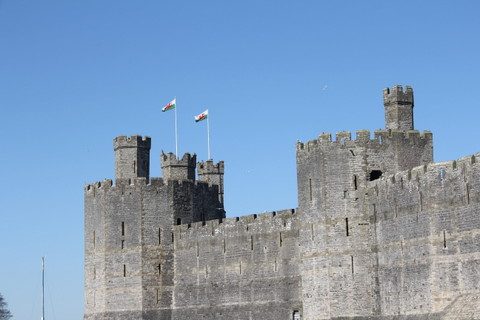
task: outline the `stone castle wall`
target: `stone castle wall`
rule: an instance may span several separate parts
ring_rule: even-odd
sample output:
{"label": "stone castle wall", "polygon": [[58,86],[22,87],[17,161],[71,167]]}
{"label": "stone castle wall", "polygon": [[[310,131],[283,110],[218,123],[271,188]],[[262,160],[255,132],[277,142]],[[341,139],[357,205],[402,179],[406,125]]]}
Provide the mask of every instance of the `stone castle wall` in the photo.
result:
{"label": "stone castle wall", "polygon": [[177,240],[175,244],[175,280],[173,318],[185,320],[190,319],[290,319],[295,311],[301,312],[301,300],[300,255],[298,249],[298,214],[291,210],[286,211],[209,221],[205,223],[199,222],[189,225],[175,226],[175,233]]}
{"label": "stone castle wall", "polygon": [[372,137],[368,130],[357,131],[354,140],[349,132],[338,132],[334,140],[327,132],[312,141],[297,144],[298,209],[286,210],[226,219],[223,208],[224,190],[224,163],[202,162],[197,164],[195,155],[186,154],[180,158],[171,153],[161,155],[163,178],[149,178],[150,138],[118,136],[114,141],[117,179],[85,186],[85,320],[110,320],[143,319],[153,320],[222,319],[306,320],[329,319],[480,319],[480,158],[480,154],[445,163],[433,163],[433,137],[431,133],[413,130],[413,89],[396,86],[384,91],[385,123],[387,130],[376,130]]}

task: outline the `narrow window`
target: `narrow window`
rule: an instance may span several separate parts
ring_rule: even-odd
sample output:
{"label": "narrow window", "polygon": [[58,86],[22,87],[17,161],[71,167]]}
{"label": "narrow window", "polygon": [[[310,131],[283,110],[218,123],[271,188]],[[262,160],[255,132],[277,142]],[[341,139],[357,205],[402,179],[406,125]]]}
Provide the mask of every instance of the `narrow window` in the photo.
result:
{"label": "narrow window", "polygon": [[159,228],[158,231],[158,243],[160,246],[161,242],[161,228]]}
{"label": "narrow window", "polygon": [[199,245],[197,240],[196,245],[196,256],[199,257]]}
{"label": "narrow window", "polygon": [[133,173],[136,173],[136,161],[134,161],[133,164]]}
{"label": "narrow window", "polygon": [[95,250],[96,246],[96,233],[97,232],[93,231],[93,247]]}
{"label": "narrow window", "polygon": [[160,299],[159,289],[157,287],[156,292],[156,299],[157,305],[159,303]]}
{"label": "narrow window", "polygon": [[161,264],[158,264],[157,268],[158,270],[158,275],[161,275]]}
{"label": "narrow window", "polygon": [[125,240],[121,240],[121,249],[124,249]]}
{"label": "narrow window", "polygon": [[466,200],[467,204],[470,204],[470,186],[467,182],[466,187]]}
{"label": "narrow window", "polygon": [[177,225],[181,225],[181,218],[177,218]]}
{"label": "narrow window", "polygon": [[275,259],[274,264],[274,272],[277,272],[277,259]]}
{"label": "narrow window", "polygon": [[282,247],[283,243],[282,234],[280,231],[279,236],[279,246]]}
{"label": "narrow window", "polygon": [[348,218],[345,218],[346,235],[347,236],[349,236],[349,229]]}
{"label": "narrow window", "polygon": [[242,274],[242,263],[240,260],[239,267],[239,274]]}
{"label": "narrow window", "polygon": [[172,231],[171,236],[171,242],[174,243],[174,234]]}
{"label": "narrow window", "polygon": [[126,266],[124,263],[123,268],[123,277],[126,277]]}
{"label": "narrow window", "polygon": [[420,211],[423,211],[423,196],[422,192],[419,192]]}
{"label": "narrow window", "polygon": [[443,248],[445,249],[447,247],[446,242],[446,232],[447,231],[443,230]]}
{"label": "narrow window", "polygon": [[310,200],[311,202],[313,198],[312,189],[312,181],[313,180],[309,179],[309,194]]}
{"label": "narrow window", "polygon": [[226,241],[227,240],[223,239],[223,253],[226,253]]}
{"label": "narrow window", "polygon": [[121,235],[124,236],[125,236],[125,222],[121,222]]}
{"label": "narrow window", "polygon": [[343,193],[343,198],[346,199],[347,197],[347,190],[344,190]]}
{"label": "narrow window", "polygon": [[358,186],[357,185],[357,177],[355,174],[353,177],[354,190],[357,190]]}
{"label": "narrow window", "polygon": [[253,250],[253,236],[251,236],[251,250]]}
{"label": "narrow window", "polygon": [[294,310],[293,313],[292,319],[295,320],[301,320],[300,312],[298,310]]}
{"label": "narrow window", "polygon": [[352,255],[351,257],[351,268],[352,276],[354,273],[354,260]]}

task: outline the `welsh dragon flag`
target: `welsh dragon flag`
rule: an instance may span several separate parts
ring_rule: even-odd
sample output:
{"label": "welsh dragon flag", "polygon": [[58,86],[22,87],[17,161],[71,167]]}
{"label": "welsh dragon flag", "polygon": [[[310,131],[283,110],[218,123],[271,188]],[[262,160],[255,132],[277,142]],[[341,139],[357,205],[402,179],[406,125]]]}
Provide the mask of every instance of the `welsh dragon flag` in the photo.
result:
{"label": "welsh dragon flag", "polygon": [[204,120],[208,118],[208,109],[206,110],[200,114],[194,117],[195,118],[195,122],[199,122]]}
{"label": "welsh dragon flag", "polygon": [[162,108],[162,112],[164,112],[175,109],[176,105],[176,98],[175,98]]}

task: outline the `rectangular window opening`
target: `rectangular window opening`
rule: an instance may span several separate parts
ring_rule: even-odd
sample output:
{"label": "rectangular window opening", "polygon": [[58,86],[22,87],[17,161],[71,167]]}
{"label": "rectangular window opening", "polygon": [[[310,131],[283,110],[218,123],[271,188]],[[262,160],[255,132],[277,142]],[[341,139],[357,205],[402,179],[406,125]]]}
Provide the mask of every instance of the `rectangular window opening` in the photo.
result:
{"label": "rectangular window opening", "polygon": [[351,257],[351,270],[352,276],[354,273],[354,260],[352,255]]}
{"label": "rectangular window opening", "polygon": [[254,248],[253,241],[253,236],[251,236],[251,250],[255,249]]}
{"label": "rectangular window opening", "polygon": [[161,275],[162,267],[161,269],[161,264],[158,264],[157,268],[158,270],[158,275]]}
{"label": "rectangular window opening", "polygon": [[345,218],[346,235],[347,236],[349,236],[349,229],[348,218]]}
{"label": "rectangular window opening", "polygon": [[122,221],[121,224],[121,235],[124,236],[125,236],[125,222]]}
{"label": "rectangular window opening", "polygon": [[358,188],[358,186],[357,175],[354,175],[353,178],[354,190],[357,190]]}
{"label": "rectangular window opening", "polygon": [[158,243],[160,246],[161,242],[161,228],[159,228],[158,231]]}
{"label": "rectangular window opening", "polygon": [[309,193],[310,201],[314,200],[313,199],[312,183],[312,179],[309,179]]}
{"label": "rectangular window opening", "polygon": [[301,320],[300,312],[298,310],[294,310],[292,315],[292,319],[295,320]]}
{"label": "rectangular window opening", "polygon": [[447,247],[446,240],[446,232],[447,231],[443,230],[443,248],[445,249]]}
{"label": "rectangular window opening", "polygon": [[125,244],[125,240],[121,240],[121,249],[124,249]]}
{"label": "rectangular window opening", "polygon": [[126,277],[126,266],[124,263],[123,268],[123,277]]}

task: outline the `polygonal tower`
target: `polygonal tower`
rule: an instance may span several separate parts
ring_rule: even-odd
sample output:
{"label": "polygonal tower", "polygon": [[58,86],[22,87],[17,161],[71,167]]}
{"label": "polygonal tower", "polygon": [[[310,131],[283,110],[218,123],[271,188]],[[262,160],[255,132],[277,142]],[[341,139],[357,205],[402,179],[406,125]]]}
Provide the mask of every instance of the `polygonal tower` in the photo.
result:
{"label": "polygonal tower", "polygon": [[149,179],[149,166],[150,158],[151,138],[135,135],[130,137],[124,136],[119,136],[114,139],[115,163],[115,173],[116,179],[130,179],[142,177]]}
{"label": "polygonal tower", "polygon": [[161,166],[163,173],[163,178],[166,180],[186,180],[195,181],[196,158],[196,154],[185,153],[182,158],[177,158],[176,154],[170,153],[166,153],[166,154],[162,152],[161,157]]}
{"label": "polygonal tower", "polygon": [[383,92],[384,105],[385,109],[385,123],[386,129],[401,130],[414,130],[414,125],[413,108],[414,106],[413,91],[412,87],[408,86],[403,87],[399,85],[397,85],[391,88],[385,88]]}
{"label": "polygonal tower", "polygon": [[208,183],[210,185],[218,185],[218,198],[223,208],[224,204],[224,161],[219,161],[216,165],[211,159],[206,161],[198,163],[198,177],[199,181],[203,181]]}

